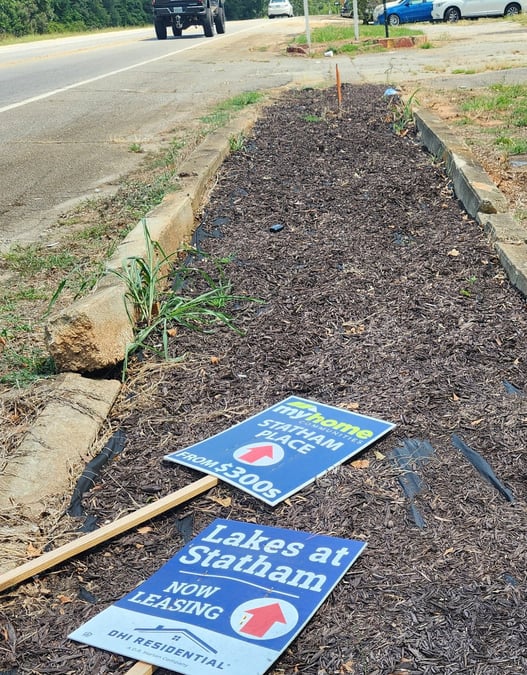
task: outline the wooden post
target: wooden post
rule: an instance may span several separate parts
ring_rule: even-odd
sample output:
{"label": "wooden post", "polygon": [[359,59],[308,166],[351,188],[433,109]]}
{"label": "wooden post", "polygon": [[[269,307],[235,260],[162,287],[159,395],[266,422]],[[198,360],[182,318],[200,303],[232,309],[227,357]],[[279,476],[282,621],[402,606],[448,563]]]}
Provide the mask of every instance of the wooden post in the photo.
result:
{"label": "wooden post", "polygon": [[132,668],[126,671],[125,675],[153,675],[157,669],[157,666],[150,665],[143,662],[137,662]]}
{"label": "wooden post", "polygon": [[340,76],[340,72],[337,63],[335,67],[336,69],[336,82],[337,90],[338,106],[340,110],[342,103],[341,79]]}
{"label": "wooden post", "polygon": [[217,485],[218,479],[212,476],[207,476],[186,486],[111,523],[85,535],[76,540],[44,554],[12,570],[0,575],[0,591],[2,591],[87,550],[136,526],[212,488]]}

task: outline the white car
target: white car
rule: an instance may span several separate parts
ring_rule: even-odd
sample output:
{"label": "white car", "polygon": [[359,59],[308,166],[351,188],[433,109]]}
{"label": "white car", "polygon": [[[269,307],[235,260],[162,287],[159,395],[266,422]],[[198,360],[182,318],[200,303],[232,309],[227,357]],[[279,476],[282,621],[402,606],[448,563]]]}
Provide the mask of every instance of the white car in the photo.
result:
{"label": "white car", "polygon": [[433,5],[432,18],[434,20],[454,22],[460,19],[497,16],[507,16],[519,14],[523,11],[522,2],[525,4],[526,0],[436,0]]}
{"label": "white car", "polygon": [[290,0],[270,0],[268,7],[268,15],[269,19],[282,16],[293,17],[294,13],[292,5]]}

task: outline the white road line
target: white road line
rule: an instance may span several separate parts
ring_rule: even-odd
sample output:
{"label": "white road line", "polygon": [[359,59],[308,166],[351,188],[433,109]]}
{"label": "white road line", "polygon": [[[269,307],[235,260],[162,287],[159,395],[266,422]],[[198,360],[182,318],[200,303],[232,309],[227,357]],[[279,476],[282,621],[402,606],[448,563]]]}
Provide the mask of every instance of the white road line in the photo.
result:
{"label": "white road line", "polygon": [[[170,53],[147,60],[91,78],[69,85],[65,87],[50,91],[0,108],[0,113],[6,112],[47,98],[67,91],[82,86],[137,68],[168,58],[180,53],[202,46],[203,42],[200,42]],[[234,35],[256,29],[257,27],[253,26],[234,33]],[[216,40],[229,37],[227,34],[220,36],[216,36]]]}

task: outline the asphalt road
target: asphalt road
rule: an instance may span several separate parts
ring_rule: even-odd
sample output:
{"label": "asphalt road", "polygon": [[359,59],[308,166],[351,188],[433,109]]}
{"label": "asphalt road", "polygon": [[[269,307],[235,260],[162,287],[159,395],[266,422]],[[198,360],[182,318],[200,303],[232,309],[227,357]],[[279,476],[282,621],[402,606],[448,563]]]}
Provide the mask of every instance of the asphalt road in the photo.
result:
{"label": "asphalt road", "polygon": [[[303,16],[292,19],[228,22],[226,34],[208,39],[197,29],[178,39],[156,40],[151,28],[73,37],[0,48],[0,250],[5,250],[15,242],[29,242],[48,237],[58,215],[83,198],[114,190],[120,177],[139,163],[141,156],[129,150],[132,143],[155,148],[182,123],[200,117],[215,103],[244,91],[333,80],[337,62],[344,82],[377,82],[406,87],[423,82],[436,87],[479,86],[488,81],[525,81],[527,69],[527,29],[506,20],[463,22],[458,25],[420,24],[436,47],[432,49],[406,49],[355,57],[313,58],[288,56],[273,47],[306,30]],[[472,68],[486,71],[479,75],[452,74],[455,70]]]}
{"label": "asphalt road", "polygon": [[277,36],[289,30],[286,22],[257,21],[231,22],[225,35],[207,39],[198,29],[179,39],[155,40],[152,28],[75,37],[0,48],[0,247],[4,250],[15,241],[33,241],[47,235],[58,214],[82,198],[99,194],[114,187],[119,177],[137,164],[142,157],[130,151],[131,143],[137,143],[146,148],[155,146],[182,121],[202,116],[212,104],[243,91],[288,83],[296,73],[270,66],[269,54],[251,56],[248,47],[266,23]]}

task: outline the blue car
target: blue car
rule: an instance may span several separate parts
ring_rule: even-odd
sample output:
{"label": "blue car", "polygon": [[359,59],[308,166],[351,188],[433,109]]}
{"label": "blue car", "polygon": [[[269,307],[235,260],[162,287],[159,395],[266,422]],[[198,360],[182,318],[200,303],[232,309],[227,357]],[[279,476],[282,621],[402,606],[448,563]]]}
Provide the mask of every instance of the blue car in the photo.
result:
{"label": "blue car", "polygon": [[[432,21],[432,15],[433,1],[429,0],[398,0],[386,3],[386,15],[388,24],[394,26],[405,23],[428,21]],[[374,23],[384,25],[385,21],[384,8],[384,4],[375,6],[373,17]]]}

